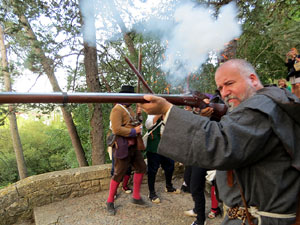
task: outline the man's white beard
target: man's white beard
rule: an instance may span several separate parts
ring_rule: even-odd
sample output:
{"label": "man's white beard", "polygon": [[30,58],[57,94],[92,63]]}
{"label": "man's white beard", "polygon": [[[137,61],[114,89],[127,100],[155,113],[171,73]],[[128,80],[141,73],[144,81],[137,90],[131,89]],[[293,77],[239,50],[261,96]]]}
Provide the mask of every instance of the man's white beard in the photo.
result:
{"label": "man's white beard", "polygon": [[255,88],[251,87],[253,86],[248,86],[248,87],[245,93],[240,97],[239,98],[234,95],[230,95],[226,97],[225,98],[224,100],[227,107],[228,107],[227,111],[230,112],[234,110],[232,109],[235,109],[239,104],[235,106],[234,103],[235,102],[227,102],[231,99],[236,99],[240,100],[240,104],[241,103],[246,100],[253,96],[256,92]]}
{"label": "man's white beard", "polygon": [[233,111],[234,108],[237,108],[235,107],[233,102],[228,102],[230,103],[226,102],[225,102],[227,107],[228,107],[227,111],[229,112]]}

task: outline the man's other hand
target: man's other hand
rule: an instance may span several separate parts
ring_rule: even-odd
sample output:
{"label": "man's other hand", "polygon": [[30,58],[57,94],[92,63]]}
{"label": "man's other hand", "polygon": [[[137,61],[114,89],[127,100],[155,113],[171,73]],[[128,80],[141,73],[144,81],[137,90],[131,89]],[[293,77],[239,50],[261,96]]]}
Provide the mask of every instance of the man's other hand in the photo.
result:
{"label": "man's other hand", "polygon": [[214,111],[213,108],[209,107],[207,107],[205,108],[200,111],[200,115],[203,116],[210,117]]}
{"label": "man's other hand", "polygon": [[[201,109],[200,114],[202,116],[210,117],[214,111],[213,108],[209,107],[205,107],[207,108]],[[209,99],[204,99],[203,101],[207,104],[211,103],[210,102]]]}
{"label": "man's other hand", "polygon": [[142,109],[148,114],[150,115],[165,114],[172,106],[172,104],[165,99],[164,98],[153,95],[145,95],[144,98],[146,100],[150,102],[148,103],[146,103],[140,104]]}

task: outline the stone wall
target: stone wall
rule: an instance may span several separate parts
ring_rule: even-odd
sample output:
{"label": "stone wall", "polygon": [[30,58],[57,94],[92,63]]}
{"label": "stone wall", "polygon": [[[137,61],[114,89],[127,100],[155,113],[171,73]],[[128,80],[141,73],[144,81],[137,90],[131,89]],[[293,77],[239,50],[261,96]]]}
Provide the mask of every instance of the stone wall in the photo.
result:
{"label": "stone wall", "polygon": [[[84,167],[53,172],[32,176],[19,181],[3,189],[0,189],[0,225],[8,225],[24,220],[32,218],[34,207],[45,205],[53,202],[60,201],[66,198],[78,197],[108,189],[109,188],[111,164],[107,164],[103,165]],[[183,173],[183,166],[179,164],[176,164],[174,175],[178,175]],[[159,171],[157,179],[162,179],[163,171]],[[146,183],[146,175],[143,182]]]}

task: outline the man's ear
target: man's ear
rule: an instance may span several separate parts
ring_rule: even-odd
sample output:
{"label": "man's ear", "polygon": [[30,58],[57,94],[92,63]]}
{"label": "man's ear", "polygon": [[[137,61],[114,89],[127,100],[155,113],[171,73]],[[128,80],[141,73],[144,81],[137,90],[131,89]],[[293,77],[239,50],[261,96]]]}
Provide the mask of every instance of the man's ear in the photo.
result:
{"label": "man's ear", "polygon": [[258,87],[260,83],[259,79],[258,78],[255,74],[250,74],[249,77],[250,81],[253,86],[254,87]]}

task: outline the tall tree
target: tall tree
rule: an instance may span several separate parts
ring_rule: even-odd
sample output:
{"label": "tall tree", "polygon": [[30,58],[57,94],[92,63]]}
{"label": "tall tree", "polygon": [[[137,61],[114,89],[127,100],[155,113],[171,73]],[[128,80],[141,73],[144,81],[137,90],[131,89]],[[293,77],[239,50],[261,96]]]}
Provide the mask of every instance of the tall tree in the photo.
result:
{"label": "tall tree", "polygon": [[[17,1],[13,1],[12,4],[14,12],[18,17],[19,21],[25,32],[32,47],[33,52],[37,57],[41,64],[43,69],[49,80],[52,86],[53,91],[58,92],[62,92],[55,75],[55,65],[53,61],[50,57],[47,57],[44,51],[41,47],[41,45],[36,36],[31,26],[24,13],[25,9],[20,6],[22,6],[21,2]],[[86,166],[88,165],[82,145],[74,123],[71,114],[66,106],[60,106],[66,124],[68,129],[69,133],[76,155],[79,166]]]}
{"label": "tall tree", "polygon": [[[89,33],[83,31],[84,49],[84,64],[86,76],[86,82],[88,91],[93,92],[101,92],[101,90],[98,73],[97,54],[96,42],[95,15],[94,9],[95,7],[94,0],[81,0],[80,3],[81,10],[88,10],[87,14],[90,15],[88,18],[83,16],[81,19],[83,28],[89,27]],[[103,141],[103,119],[102,115],[101,104],[89,104],[89,109],[91,117],[90,121],[91,129],[92,158],[92,164],[94,165],[105,164],[105,153]]]}
{"label": "tall tree", "polygon": [[272,82],[276,79],[284,77],[287,75],[287,71],[284,65],[285,55],[288,50],[292,47],[300,47],[300,41],[299,37],[300,33],[300,4],[296,1],[280,1],[263,0],[259,1],[254,1],[251,6],[247,8],[246,3],[241,5],[240,16],[243,20],[243,33],[238,42],[238,46],[237,57],[245,58],[255,66],[262,80],[266,83]]}
{"label": "tall tree", "polygon": [[[15,112],[15,108],[12,104],[8,106],[9,110],[9,116],[11,136],[16,157],[17,166],[20,179],[23,179],[27,177],[27,170],[23,152],[21,141],[18,129],[17,120]],[[4,31],[1,25],[0,26],[0,41],[1,55],[2,61],[1,59],[2,67],[2,72],[4,76],[4,79],[5,91],[10,92],[12,91],[11,81],[9,69],[8,65],[7,52],[5,44],[5,36]]]}

